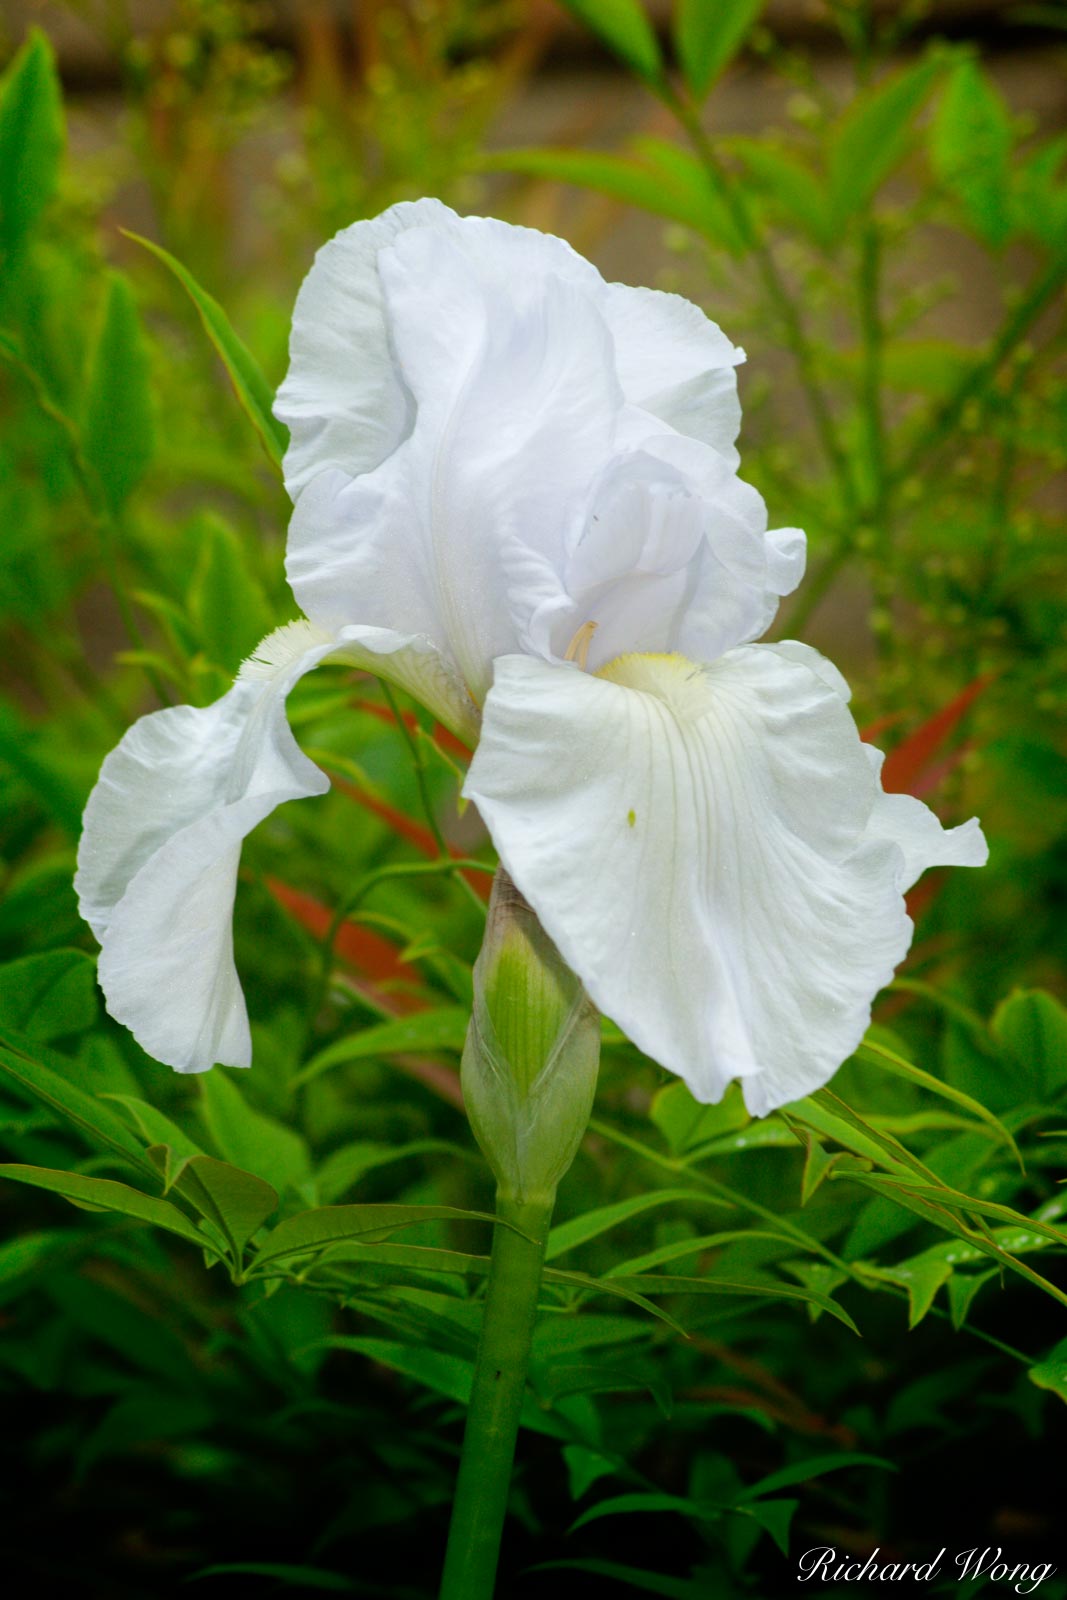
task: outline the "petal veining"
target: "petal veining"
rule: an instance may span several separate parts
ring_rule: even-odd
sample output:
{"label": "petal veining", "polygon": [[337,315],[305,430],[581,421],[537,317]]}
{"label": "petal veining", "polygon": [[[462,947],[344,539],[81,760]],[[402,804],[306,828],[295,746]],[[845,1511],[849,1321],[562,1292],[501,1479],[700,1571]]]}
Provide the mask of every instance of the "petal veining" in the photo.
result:
{"label": "petal veining", "polygon": [[861,1040],[873,1000],[909,947],[912,929],[900,894],[908,871],[938,861],[976,859],[972,824],[945,834],[931,813],[921,829],[883,805],[873,767],[840,694],[820,673],[771,647],[748,646],[703,667],[675,655],[623,657],[595,676],[517,656],[500,660],[465,793],[478,804],[509,871],[594,999],[646,1053],[683,1077],[701,1100],[718,1100],[731,1078],[741,1078],[749,1108],[760,1114],[804,1095],[827,1080]]}

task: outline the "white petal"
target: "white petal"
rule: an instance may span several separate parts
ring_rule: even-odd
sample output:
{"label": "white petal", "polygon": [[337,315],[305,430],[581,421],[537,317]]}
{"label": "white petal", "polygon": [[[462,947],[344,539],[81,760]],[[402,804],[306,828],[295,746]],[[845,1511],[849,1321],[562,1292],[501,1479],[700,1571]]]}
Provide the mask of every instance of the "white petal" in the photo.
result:
{"label": "white petal", "polygon": [[291,442],[285,458],[286,485],[294,499],[316,473],[337,467],[352,475],[373,469],[393,450],[410,429],[410,402],[403,390],[389,346],[377,268],[378,251],[407,228],[454,220],[454,213],[434,199],[396,205],[373,220],[354,223],[321,248],[296,300],[290,343],[290,369],[278,392],[275,413],[291,430]]}
{"label": "white petal", "polygon": [[387,669],[396,681],[432,673],[432,655],[417,642],[352,628],[336,638],[324,637],[307,623],[290,624],[264,642],[227,695],[207,708],[171,707],[140,719],[106,760],[86,808],[76,883],[82,913],[102,943],[98,974],[111,1014],[128,1026],[149,1054],[183,1072],[206,1070],[216,1063],[246,1067],[251,1059],[247,1014],[233,960],[232,915],[241,843],[246,835],[284,800],[327,792],[329,779],[301,753],[285,720],[285,697],[299,677],[328,656]]}
{"label": "white petal", "polygon": [[[950,829],[944,829],[933,811],[911,795],[882,792],[880,784],[869,828],[872,834],[892,840],[899,848],[902,857],[898,882],[902,892],[910,888],[924,871],[931,867],[955,865],[982,866],[988,861],[989,849],[977,819],[973,817],[964,823]],[[867,743],[864,749],[874,773],[879,776],[884,759],[884,753]]]}
{"label": "white petal", "polygon": [[568,277],[548,276],[533,294],[518,259],[504,263],[490,251],[477,263],[454,232],[415,228],[381,252],[378,263],[395,360],[416,408],[413,432],[378,470],[355,479],[336,469],[320,473],[300,495],[291,527],[287,572],[300,605],[317,624],[330,630],[353,618],[377,627],[426,635],[453,665],[476,701],[489,689],[494,656],[518,648],[523,617],[512,605],[513,574],[505,552],[527,548],[552,566],[560,563],[569,519],[579,514],[591,475],[610,450],[616,415],[624,404],[614,372],[611,336],[586,292]]}
{"label": "white petal", "polygon": [[886,828],[873,770],[840,694],[810,667],[771,647],[735,649],[708,668],[671,655],[622,658],[597,677],[515,656],[500,660],[465,792],[477,804],[509,871],[594,999],[645,1052],[684,1078],[700,1100],[718,1100],[731,1078],[742,1078],[749,1108],[761,1115],[824,1084],[862,1038],[873,1000],[907,950],[912,932],[900,892],[903,871],[899,837]]}
{"label": "white petal", "polygon": [[734,445],[742,422],[735,369],[746,357],[694,304],[677,295],[612,283],[607,289],[607,317],[615,338],[619,378],[627,398],[680,432],[715,447],[735,468],[739,458]]}

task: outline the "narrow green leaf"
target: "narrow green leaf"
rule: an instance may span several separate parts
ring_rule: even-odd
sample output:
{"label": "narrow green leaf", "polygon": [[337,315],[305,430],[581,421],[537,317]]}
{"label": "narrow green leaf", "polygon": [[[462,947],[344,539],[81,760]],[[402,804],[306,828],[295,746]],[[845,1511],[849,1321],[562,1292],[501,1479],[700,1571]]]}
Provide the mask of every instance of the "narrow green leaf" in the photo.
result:
{"label": "narrow green leaf", "polygon": [[[464,1405],[469,1404],[473,1375],[473,1363],[451,1353],[424,1347],[417,1348],[399,1341],[370,1337],[335,1335],[321,1341],[322,1346],[362,1355],[406,1376],[448,1399]],[[551,1413],[545,1413],[529,1395],[522,1412],[522,1426],[558,1438],[569,1438],[571,1430]]]}
{"label": "narrow green leaf", "polygon": [[916,64],[858,94],[832,131],[829,150],[829,188],[831,213],[838,226],[866,206],[907,153],[915,117],[927,99],[943,66],[939,56],[927,56]]}
{"label": "narrow green leaf", "polygon": [[948,77],[931,130],[930,150],[934,171],[949,190],[958,197],[970,222],[983,241],[995,247],[1003,244],[1012,228],[1009,205],[1011,152],[1014,140],[1011,118],[1002,96],[976,60],[959,60]]}
{"label": "narrow green leaf", "polygon": [[691,1295],[736,1295],[784,1299],[817,1306],[834,1317],[855,1333],[859,1332],[853,1320],[841,1306],[831,1299],[805,1287],[795,1288],[761,1274],[744,1275],[733,1269],[729,1276],[717,1276],[714,1272],[700,1278],[647,1274],[611,1281],[646,1296],[668,1294]]}
{"label": "narrow green leaf", "polygon": [[207,1155],[194,1155],[184,1161],[173,1179],[173,1187],[220,1229],[231,1245],[236,1265],[249,1239],[278,1208],[278,1194],[272,1186],[253,1174]]}
{"label": "narrow green leaf", "polygon": [[115,514],[141,479],[154,454],[154,430],[150,386],[149,357],[133,295],[127,280],[118,273],[110,275],[98,334],[90,356],[83,416],[82,441],[85,458],[97,474],[109,509]]}
{"label": "narrow green leaf", "polygon": [[595,1277],[584,1273],[544,1267],[542,1277],[546,1284],[616,1297],[637,1306],[655,1319],[664,1322],[682,1337],[688,1337],[685,1329],[672,1317],[635,1288],[616,1279]]}
{"label": "narrow green leaf", "polygon": [[107,1094],[101,1097],[125,1107],[136,1128],[152,1151],[152,1159],[161,1166],[164,1178],[164,1192],[169,1191],[186,1160],[193,1156],[206,1154],[170,1118],[153,1106],[137,1097],[120,1094]]}
{"label": "narrow green leaf", "polygon": [[871,1276],[900,1285],[906,1290],[909,1302],[909,1329],[914,1329],[926,1316],[932,1305],[938,1290],[953,1274],[953,1265],[942,1256],[924,1255],[891,1267],[871,1268]]}
{"label": "narrow green leaf", "polygon": [[1009,1149],[1022,1167],[1022,1160],[1013,1136],[998,1118],[977,1100],[919,1068],[894,1051],[875,1040],[865,1040],[859,1047],[857,1054],[892,1072],[957,1105],[986,1124]]}
{"label": "narrow green leaf", "polygon": [[586,1213],[552,1229],[549,1234],[545,1255],[546,1262],[581,1244],[586,1243],[635,1216],[664,1205],[686,1202],[729,1209],[727,1204],[697,1190],[669,1189],[641,1194]]}
{"label": "narrow green leaf", "polygon": [[789,1116],[806,1122],[856,1154],[869,1159],[892,1172],[911,1172],[922,1182],[937,1184],[937,1176],[891,1135],[875,1128],[830,1090],[820,1089],[814,1095],[790,1107]]}
{"label": "narrow green leaf", "polygon": [[385,1204],[327,1206],[301,1213],[280,1223],[262,1243],[257,1253],[255,1264],[257,1269],[281,1257],[318,1251],[338,1242],[382,1239],[395,1232],[421,1223],[442,1220],[478,1220],[492,1223],[496,1221],[492,1214],[449,1207]]}
{"label": "narrow green leaf", "polygon": [[744,249],[735,226],[704,168],[686,151],[676,148],[669,166],[662,160],[662,148],[653,141],[645,140],[636,155],[620,155],[579,149],[535,148],[492,154],[484,163],[490,170],[506,170],[589,189],[695,230],[733,254]]}
{"label": "narrow green leaf", "polygon": [[1029,1380],[1038,1387],[1049,1390],[1067,1403],[1067,1338],[1060,1341],[1043,1361],[1032,1366],[1028,1372]]}
{"label": "narrow green leaf", "polygon": [[290,1081],[293,1088],[311,1081],[329,1068],[356,1060],[423,1050],[445,1050],[456,1055],[462,1052],[469,1020],[469,1009],[449,1006],[418,1012],[366,1028],[334,1043],[315,1055]]}
{"label": "narrow green leaf", "polygon": [[249,1105],[235,1077],[224,1069],[217,1067],[202,1076],[200,1082],[204,1118],[212,1138],[225,1160],[262,1180],[278,1191],[300,1187],[311,1175],[310,1153],[301,1135]]}
{"label": "narrow green leaf", "polygon": [[188,535],[198,554],[187,593],[187,602],[197,641],[211,662],[231,675],[271,629],[274,618],[262,589],[250,570],[245,548],[233,529],[212,511],[202,511],[189,524]]}
{"label": "narrow green leaf", "polygon": [[984,1272],[976,1273],[966,1273],[954,1272],[948,1281],[947,1288],[952,1325],[957,1332],[963,1327],[972,1304],[978,1293],[985,1284],[1000,1275],[995,1267]]}
{"label": "narrow green leaf", "polygon": [[674,35],[678,56],[687,85],[697,99],[703,99],[713,83],[736,54],[761,12],[763,0],[718,0],[676,0]]}
{"label": "narrow green leaf", "polygon": [[199,285],[188,269],[162,247],[139,235],[125,230],[128,236],[154,254],[175,276],[195,305],[205,330],[228,373],[240,403],[256,429],[267,455],[276,467],[280,467],[288,441],[288,431],[272,414],[273,392],[254,357],[236,333],[219,303]]}
{"label": "narrow green leaf", "polygon": [[998,1042],[1018,1066],[1035,1098],[1039,1100],[1056,1095],[1067,1083],[1067,1010],[1055,997],[1043,990],[1016,989],[999,1005],[992,1019],[992,1031]]}
{"label": "narrow green leaf", "polygon": [[606,1275],[607,1278],[643,1273],[673,1260],[729,1243],[750,1239],[771,1239],[795,1248],[795,1241],[790,1235],[747,1228],[705,1235],[681,1238],[612,1268]]}
{"label": "narrow green leaf", "polygon": [[759,138],[738,137],[725,141],[730,151],[740,158],[748,182],[758,198],[762,199],[777,218],[797,228],[822,250],[833,246],[836,235],[829,207],[825,184],[803,160],[790,150],[775,148],[764,135]]}
{"label": "narrow green leaf", "polygon": [[731,1084],[719,1104],[708,1106],[696,1101],[685,1082],[678,1081],[661,1088],[654,1096],[650,1111],[651,1119],[667,1141],[672,1153],[679,1154],[747,1127],[751,1120],[738,1084]]}
{"label": "narrow green leaf", "polygon": [[1,1164],[0,1176],[59,1194],[76,1204],[93,1209],[119,1213],[168,1230],[201,1247],[210,1248],[210,1241],[178,1208],[166,1200],[146,1195],[121,1182],[19,1164]]}
{"label": "narrow green leaf", "polygon": [[587,1509],[571,1525],[568,1531],[572,1533],[604,1517],[640,1513],[676,1513],[698,1522],[710,1520],[721,1514],[721,1507],[703,1506],[690,1499],[659,1492],[630,1492],[611,1497]]}
{"label": "narrow green leaf", "polygon": [[0,700],[0,761],[27,786],[37,804],[72,838],[77,838],[81,830],[85,793],[71,779],[47,738],[47,731],[33,727],[28,718],[4,700]]}
{"label": "narrow green leaf", "polygon": [[12,254],[22,243],[53,195],[57,184],[64,137],[61,94],[52,47],[43,33],[34,28],[0,81],[0,248]]}
{"label": "narrow green leaf", "polygon": [[568,11],[588,27],[621,59],[642,77],[655,82],[662,75],[662,63],[659,48],[651,22],[639,0],[561,0]]}
{"label": "narrow green leaf", "polygon": [[996,1243],[992,1236],[988,1238],[963,1223],[943,1204],[936,1203],[898,1182],[893,1182],[884,1175],[857,1173],[852,1176],[852,1181],[891,1197],[896,1204],[932,1222],[944,1231],[952,1234],[1026,1278],[1062,1304],[1067,1305],[1067,1294]]}
{"label": "narrow green leaf", "polygon": [[789,1551],[788,1542],[791,1523],[800,1502],[790,1499],[758,1501],[747,1507],[749,1513],[772,1538],[783,1556],[788,1556]]}
{"label": "narrow green leaf", "polygon": [[339,1200],[364,1175],[383,1166],[429,1154],[447,1155],[451,1160],[475,1160],[470,1150],[445,1140],[433,1139],[419,1139],[396,1145],[361,1140],[343,1146],[326,1157],[314,1173],[316,1197],[322,1204],[331,1204]]}
{"label": "narrow green leaf", "polygon": [[83,950],[59,949],[21,958],[0,967],[0,1026],[9,1026],[24,1032],[28,1038],[49,1042],[67,1035],[85,1032],[96,1022],[99,1012],[95,975],[95,962]]}
{"label": "narrow green leaf", "polygon": [[[338,1268],[343,1279],[352,1267],[373,1281],[398,1281],[401,1273],[425,1273],[472,1278],[483,1277],[489,1272],[490,1257],[424,1246],[384,1243],[367,1243],[356,1240],[330,1243],[324,1259],[313,1267],[317,1279],[334,1277]],[[300,1278],[310,1275],[301,1267]],[[272,1276],[265,1268],[263,1276]]]}
{"label": "narrow green leaf", "polygon": [[70,1064],[62,1057],[6,1027],[0,1027],[0,1073],[4,1073],[22,1089],[76,1126],[94,1142],[122,1156],[138,1169],[155,1177],[155,1167],[120,1118],[99,1100],[87,1094],[69,1080]]}
{"label": "narrow green leaf", "polygon": [[557,1365],[537,1387],[541,1398],[549,1404],[571,1394],[628,1393],[643,1392],[649,1394],[664,1418],[670,1418],[673,1409],[670,1388],[651,1372],[643,1372],[601,1362],[594,1364]]}

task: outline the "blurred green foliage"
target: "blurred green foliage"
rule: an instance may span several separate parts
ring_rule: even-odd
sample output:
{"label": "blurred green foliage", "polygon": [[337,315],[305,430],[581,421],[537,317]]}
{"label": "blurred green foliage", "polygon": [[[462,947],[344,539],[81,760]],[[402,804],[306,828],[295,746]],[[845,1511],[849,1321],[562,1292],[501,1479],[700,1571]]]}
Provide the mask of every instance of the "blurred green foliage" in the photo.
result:
{"label": "blurred green foliage", "polygon": [[[1015,117],[971,46],[908,40],[922,8],[829,4],[851,64],[847,90],[830,92],[814,57],[776,38],[748,0],[717,8],[678,0],[671,37],[660,38],[638,0],[571,0],[570,8],[663,109],[634,148],[487,151],[489,122],[544,42],[519,9],[465,0],[360,7],[358,74],[332,11],[300,9],[300,73],[245,3],[177,0],[151,35],[111,8],[104,22],[125,82],[122,140],[103,157],[65,154],[63,105],[49,41],[33,33],[11,58],[0,88],[0,631],[0,1125],[3,1147],[0,1380],[15,1421],[3,1434],[11,1577],[85,1585],[100,1596],[159,1596],[192,1575],[221,1589],[429,1596],[436,1580],[478,1325],[492,1195],[460,1108],[457,1075],[492,858],[455,798],[463,751],[367,678],[324,672],[293,695],[293,726],[335,782],[329,797],[273,816],[244,853],[236,951],[254,1021],[255,1069],[183,1080],[152,1062],[103,1015],[70,882],[81,809],[103,755],[153,702],[214,699],[261,635],[293,613],[281,572],[287,506],[275,469],[285,441],[268,408],[308,243],[407,194],[483,203],[487,168],[510,172],[499,203],[525,215],[529,185],[579,184],[662,219],[676,248],[671,278],[750,344],[745,466],[782,520],[811,534],[814,571],[779,630],[826,640],[854,607],[867,608],[873,652],[857,669],[861,715],[882,727],[895,783],[987,824],[993,864],[916,892],[917,947],[864,1044],[827,1091],[754,1124],[736,1095],[703,1109],[607,1025],[596,1120],[564,1190],[549,1257],[505,1561],[506,1594],[555,1593],[565,1565],[591,1596],[627,1589],[688,1599],[781,1593],[796,1552],[819,1542],[928,1559],[941,1545],[1019,1544],[1019,1559],[1054,1559],[1067,1385],[1064,1152],[1067,1118],[1067,1013],[1052,992],[1064,978],[1067,787],[1060,514],[1067,410],[1061,293],[1067,274],[1067,141]],[[787,121],[759,137],[718,134],[715,85],[744,49],[746,66],[786,89]],[[242,138],[283,122],[288,134],[258,197],[270,248],[246,250],[227,159]],[[975,346],[945,336],[941,253],[997,283],[1001,310]],[[150,199],[154,243],[118,238],[107,208],[131,172]]]}

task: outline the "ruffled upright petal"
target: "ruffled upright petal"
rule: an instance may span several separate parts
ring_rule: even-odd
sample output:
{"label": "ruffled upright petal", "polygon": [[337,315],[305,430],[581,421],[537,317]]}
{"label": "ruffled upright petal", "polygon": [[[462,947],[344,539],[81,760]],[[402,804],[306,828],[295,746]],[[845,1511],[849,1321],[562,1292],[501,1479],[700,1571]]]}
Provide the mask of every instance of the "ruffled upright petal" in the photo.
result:
{"label": "ruffled upright petal", "polygon": [[393,206],[376,218],[357,223],[339,233],[319,250],[297,297],[290,339],[290,367],[276,397],[275,414],[291,431],[284,467],[287,488],[294,500],[316,474],[336,468],[351,476],[374,469],[395,449],[411,427],[411,406],[390,350],[377,265],[378,253],[408,228],[446,222],[455,215],[439,201],[428,199]]}
{"label": "ruffled upright petal", "polygon": [[617,284],[607,285],[606,314],[615,339],[618,375],[626,398],[682,434],[712,446],[735,468],[739,460],[735,444],[742,420],[735,369],[746,357],[694,304],[675,294]]}
{"label": "ruffled upright petal", "polygon": [[837,686],[809,662],[772,647],[749,646],[731,651],[709,667],[675,656],[629,656],[612,663],[597,677],[515,656],[500,660],[465,793],[479,805],[505,865],[594,999],[646,1053],[685,1079],[699,1100],[714,1101],[739,1077],[750,1110],[763,1114],[822,1085],[855,1048],[868,1025],[872,1000],[907,951],[912,931],[901,894],[910,873],[925,864],[978,860],[974,823],[946,834],[929,812],[921,826],[880,795],[876,774]]}

